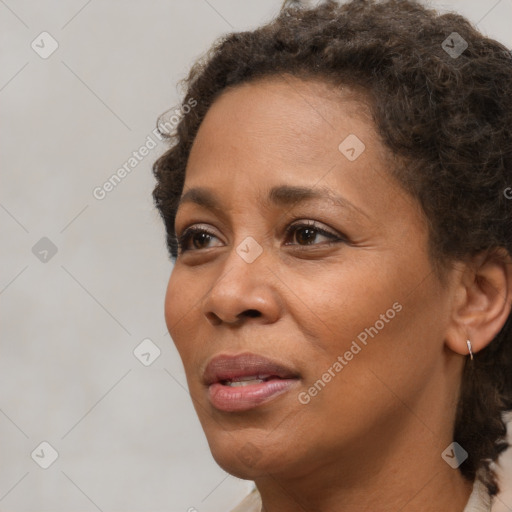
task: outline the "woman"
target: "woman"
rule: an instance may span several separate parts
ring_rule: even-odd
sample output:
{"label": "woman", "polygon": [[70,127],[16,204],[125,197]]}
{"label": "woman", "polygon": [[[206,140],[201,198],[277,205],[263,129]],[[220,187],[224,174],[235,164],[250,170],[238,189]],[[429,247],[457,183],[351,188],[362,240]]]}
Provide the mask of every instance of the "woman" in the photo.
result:
{"label": "woman", "polygon": [[171,137],[171,148],[153,165],[157,182],[153,195],[166,226],[168,247],[174,263],[164,306],[167,326],[182,359],[193,403],[217,464],[234,476],[254,481],[257,489],[235,510],[290,511],[489,511],[500,484],[494,464],[507,446],[504,412],[512,408],[512,341],[510,316],[512,297],[512,63],[507,48],[477,32],[464,17],[453,14],[440,15],[412,1],[354,1],[342,6],[329,1],[313,9],[285,8],[273,22],[252,32],[235,33],[222,38],[190,71],[183,105],[190,106]]}

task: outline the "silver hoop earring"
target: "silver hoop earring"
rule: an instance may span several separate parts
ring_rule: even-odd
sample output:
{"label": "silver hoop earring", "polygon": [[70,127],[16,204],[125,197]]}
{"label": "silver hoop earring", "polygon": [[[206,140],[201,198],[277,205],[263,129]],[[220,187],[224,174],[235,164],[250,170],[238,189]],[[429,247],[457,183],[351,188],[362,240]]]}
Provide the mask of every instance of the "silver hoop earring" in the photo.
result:
{"label": "silver hoop earring", "polygon": [[469,339],[467,340],[467,344],[471,360],[473,360],[473,355],[471,345],[471,343]]}

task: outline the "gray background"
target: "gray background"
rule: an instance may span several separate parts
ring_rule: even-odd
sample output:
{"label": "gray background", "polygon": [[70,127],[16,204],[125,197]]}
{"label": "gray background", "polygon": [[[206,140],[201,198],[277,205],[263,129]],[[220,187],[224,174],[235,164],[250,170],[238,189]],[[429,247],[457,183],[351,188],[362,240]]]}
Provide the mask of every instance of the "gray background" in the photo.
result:
{"label": "gray background", "polygon": [[[0,35],[2,46],[0,73],[0,148],[3,173],[0,193],[1,249],[0,288],[1,311],[0,380],[0,511],[186,511],[193,506],[199,512],[230,510],[252,487],[252,483],[229,476],[213,460],[190,399],[181,362],[166,329],[163,313],[164,294],[172,266],[166,251],[163,226],[152,204],[151,193],[154,181],[149,168],[165,147],[160,141],[102,201],[93,197],[93,189],[103,184],[150,138],[158,115],[178,103],[180,95],[176,85],[196,58],[206,51],[216,37],[228,31],[251,29],[270,19],[280,8],[281,0],[248,1],[218,0],[163,1],[77,0],[60,1],[0,0]],[[468,16],[484,32],[511,47],[512,0],[431,2],[434,7],[454,9]],[[151,348],[148,367],[135,357],[133,350],[147,337],[161,352],[157,359]],[[50,50],[50,40],[38,36],[46,30],[60,45],[54,53],[44,59],[30,46],[34,39],[41,52]],[[493,511],[512,511],[512,485],[507,487]],[[59,453],[55,462],[45,470],[39,465],[51,462],[50,449],[38,446],[45,440]],[[509,449],[503,460],[512,482],[512,456]]]}

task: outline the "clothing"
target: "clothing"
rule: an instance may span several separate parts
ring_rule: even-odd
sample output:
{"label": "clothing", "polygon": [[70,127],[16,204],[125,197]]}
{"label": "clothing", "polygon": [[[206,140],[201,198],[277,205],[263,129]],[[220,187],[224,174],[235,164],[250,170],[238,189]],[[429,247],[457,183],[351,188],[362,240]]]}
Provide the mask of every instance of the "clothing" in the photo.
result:
{"label": "clothing", "polygon": [[[466,505],[463,512],[491,512],[492,500],[488,493],[487,489],[481,480],[477,478],[474,483],[472,492]],[[247,497],[230,512],[261,512],[261,508],[262,504],[260,494],[255,487]]]}
{"label": "clothing", "polygon": [[492,505],[492,499],[489,495],[486,487],[480,479],[476,479],[474,484],[473,491],[463,512],[490,512]]}

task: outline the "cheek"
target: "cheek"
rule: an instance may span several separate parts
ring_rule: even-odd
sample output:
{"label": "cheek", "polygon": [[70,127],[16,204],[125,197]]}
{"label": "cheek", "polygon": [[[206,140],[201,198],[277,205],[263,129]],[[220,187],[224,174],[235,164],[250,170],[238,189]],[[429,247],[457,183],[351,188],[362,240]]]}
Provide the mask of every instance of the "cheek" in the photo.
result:
{"label": "cheek", "polygon": [[[377,266],[363,264],[357,269],[353,267],[347,272],[341,264],[338,269],[331,268],[324,272],[314,273],[315,279],[305,278],[294,281],[294,295],[303,299],[293,301],[298,307],[291,312],[311,342],[302,345],[302,361],[308,361],[304,374],[308,389],[320,380],[329,382],[324,387],[320,381],[317,387],[322,398],[315,400],[318,407],[325,400],[334,400],[342,407],[349,408],[368,401],[368,406],[378,408],[379,400],[386,402],[389,398],[389,392],[378,378],[392,386],[412,386],[415,379],[428,378],[424,374],[434,355],[436,332],[430,324],[440,301],[428,280],[418,287],[418,279],[412,269],[405,264],[389,266],[383,261]],[[418,341],[418,337],[428,331],[433,340]],[[344,396],[340,403],[339,396]]]}
{"label": "cheek", "polygon": [[[298,296],[307,297],[309,315],[304,323],[313,334],[303,359],[309,361],[305,380],[308,396],[303,396],[303,402],[308,402],[306,409],[313,415],[326,416],[344,416],[348,412],[375,419],[400,405],[394,394],[412,400],[429,380],[438,355],[442,333],[443,297],[438,294],[435,282],[430,279],[421,280],[406,265],[396,265],[393,276],[391,267],[379,266],[378,273],[363,265],[365,272],[330,272],[328,281],[320,280],[320,286],[314,288],[312,282],[300,281],[301,289],[295,291]],[[348,429],[357,427],[357,418],[351,416],[346,420]]]}
{"label": "cheek", "polygon": [[[197,339],[197,334],[190,329],[197,326],[197,312],[195,311],[200,296],[193,280],[185,278],[180,272],[173,269],[167,287],[165,299],[165,319],[168,331],[182,359],[186,357],[185,348],[191,345],[190,340]],[[189,343],[182,342],[181,340],[189,340]]]}
{"label": "cheek", "polygon": [[173,326],[176,322],[179,314],[179,307],[178,296],[175,283],[174,274],[174,269],[168,282],[166,291],[164,309],[166,325],[169,332],[173,337]]}
{"label": "cheek", "polygon": [[373,270],[364,262],[356,267],[352,265],[350,269],[345,265],[337,263],[321,271],[303,272],[304,278],[300,279],[289,277],[289,282],[293,282],[294,297],[301,297],[292,300],[297,307],[293,315],[315,341],[315,345],[322,348],[327,355],[341,354],[349,348],[352,340],[378,321],[381,327],[380,316],[391,309],[388,316],[394,318],[396,312],[393,308],[393,304],[399,297],[399,292],[393,288],[393,277],[390,272],[383,272],[382,267]]}

